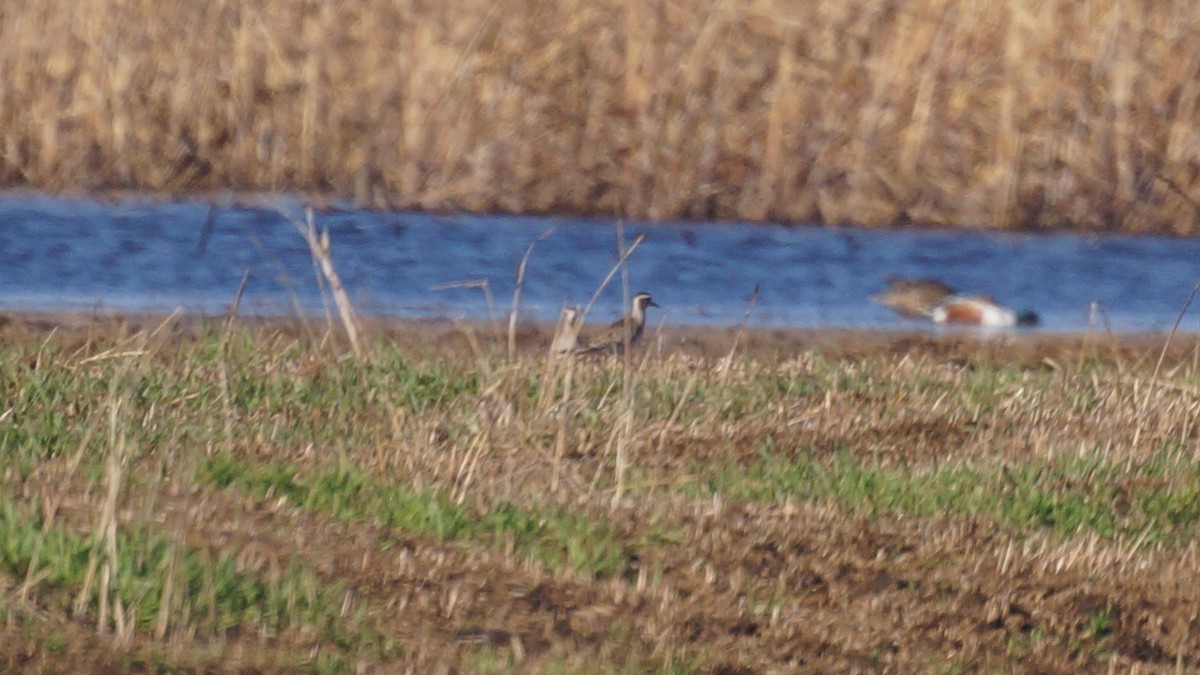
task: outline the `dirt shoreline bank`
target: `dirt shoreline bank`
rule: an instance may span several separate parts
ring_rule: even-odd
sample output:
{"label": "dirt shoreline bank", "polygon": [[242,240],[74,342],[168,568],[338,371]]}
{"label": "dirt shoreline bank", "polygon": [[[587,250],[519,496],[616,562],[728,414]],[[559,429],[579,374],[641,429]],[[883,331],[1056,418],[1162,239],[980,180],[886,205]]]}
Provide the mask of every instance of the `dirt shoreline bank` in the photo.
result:
{"label": "dirt shoreline bank", "polygon": [[[1082,357],[1103,363],[1153,363],[1162,353],[1166,366],[1193,358],[1200,345],[1200,335],[1182,332],[1173,336],[1162,332],[1126,333],[1052,333],[1016,331],[989,335],[971,331],[936,331],[916,326],[895,330],[828,328],[802,328],[664,325],[647,327],[646,347],[664,356],[681,353],[709,359],[725,356],[732,350],[751,359],[785,360],[805,352],[816,352],[827,358],[865,358],[888,355],[925,355],[965,361],[984,359],[995,366],[1007,363],[1058,368]],[[46,339],[52,334],[73,344],[99,337],[111,338],[164,328],[182,339],[195,339],[207,332],[223,330],[229,318],[221,315],[114,312],[47,311],[7,311],[0,314],[0,337],[11,339]],[[478,348],[490,352],[503,352],[508,342],[507,326],[483,321],[362,317],[359,324],[365,340],[385,339],[421,357],[460,356]],[[346,341],[342,328],[319,319],[241,316],[232,325],[253,334]],[[523,321],[516,326],[516,343],[519,354],[539,354],[548,347],[555,327],[550,323]],[[583,334],[599,329],[604,324],[588,324]]]}

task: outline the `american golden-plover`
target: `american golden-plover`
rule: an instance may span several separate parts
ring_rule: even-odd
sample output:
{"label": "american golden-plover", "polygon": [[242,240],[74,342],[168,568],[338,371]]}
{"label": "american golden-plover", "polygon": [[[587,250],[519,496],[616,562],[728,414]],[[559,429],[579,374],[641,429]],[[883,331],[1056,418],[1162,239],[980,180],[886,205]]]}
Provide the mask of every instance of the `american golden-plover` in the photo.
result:
{"label": "american golden-plover", "polygon": [[576,349],[575,354],[623,353],[626,345],[632,347],[640,341],[644,332],[646,317],[646,308],[651,307],[658,307],[648,292],[638,292],[632,297],[630,310],[626,315],[587,340],[586,344]]}

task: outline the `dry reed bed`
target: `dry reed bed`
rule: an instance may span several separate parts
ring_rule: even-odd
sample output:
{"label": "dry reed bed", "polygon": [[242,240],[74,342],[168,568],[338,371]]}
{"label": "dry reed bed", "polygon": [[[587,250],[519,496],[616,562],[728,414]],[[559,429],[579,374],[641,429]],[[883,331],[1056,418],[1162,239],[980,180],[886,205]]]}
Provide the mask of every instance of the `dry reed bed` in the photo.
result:
{"label": "dry reed bed", "polygon": [[601,213],[651,218],[727,218],[880,225],[908,222],[969,227],[1195,232],[1200,175],[1196,170],[1200,52],[1191,37],[1200,31],[1200,10],[1188,3],[855,1],[718,3],[684,2],[532,2],[528,0],[312,4],[280,0],[163,5],[149,0],[52,0],[1,9],[0,184],[60,191],[137,189],[167,192],[287,190],[351,197],[366,206],[483,211]]}

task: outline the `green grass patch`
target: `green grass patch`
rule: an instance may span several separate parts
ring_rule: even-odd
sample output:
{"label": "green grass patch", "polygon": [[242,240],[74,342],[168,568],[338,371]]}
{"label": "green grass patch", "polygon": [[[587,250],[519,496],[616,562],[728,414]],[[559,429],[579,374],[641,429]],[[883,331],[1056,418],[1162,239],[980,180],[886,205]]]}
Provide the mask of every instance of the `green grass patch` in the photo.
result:
{"label": "green grass patch", "polygon": [[630,556],[612,525],[562,511],[536,511],[502,503],[480,514],[436,492],[410,490],[404,485],[391,484],[344,464],[307,477],[295,465],[283,462],[258,464],[246,461],[225,452],[207,459],[198,472],[201,481],[222,487],[237,486],[261,498],[271,495],[283,496],[300,508],[325,513],[350,522],[373,519],[404,533],[433,535],[447,541],[461,540],[486,543],[503,549],[511,543],[520,554],[553,568],[566,565],[593,577],[607,577],[621,572]]}
{"label": "green grass patch", "polygon": [[[220,637],[233,630],[250,630],[272,635],[293,625],[312,630],[334,643],[361,642],[338,619],[342,589],[340,584],[321,584],[311,571],[293,564],[260,576],[240,571],[233,555],[225,550],[218,553],[178,545],[165,535],[145,528],[117,533],[115,574],[110,586],[140,630],[148,633],[159,619],[164,599],[171,604],[166,608],[171,628],[202,636]],[[24,581],[40,539],[41,545],[37,560],[35,593],[54,600],[65,614],[71,612],[74,601],[85,586],[89,562],[98,551],[93,538],[54,526],[44,532],[41,516],[26,512],[10,500],[0,502],[0,567],[15,581]],[[86,603],[93,615],[97,608],[99,583],[93,583]]]}
{"label": "green grass patch", "polygon": [[831,500],[854,512],[874,515],[894,513],[916,516],[943,514],[983,516],[1014,530],[1047,529],[1067,535],[1092,531],[1106,538],[1137,536],[1151,542],[1179,543],[1191,537],[1200,514],[1200,463],[1173,446],[1165,447],[1140,464],[1110,463],[1099,457],[1070,457],[1048,462],[899,466],[883,466],[873,458],[861,457],[844,448],[823,459],[806,450],[793,455],[775,451],[768,442],[759,448],[759,460],[747,468],[730,464],[701,484],[699,491],[706,495],[720,493],[729,498],[758,501],[803,500]]}

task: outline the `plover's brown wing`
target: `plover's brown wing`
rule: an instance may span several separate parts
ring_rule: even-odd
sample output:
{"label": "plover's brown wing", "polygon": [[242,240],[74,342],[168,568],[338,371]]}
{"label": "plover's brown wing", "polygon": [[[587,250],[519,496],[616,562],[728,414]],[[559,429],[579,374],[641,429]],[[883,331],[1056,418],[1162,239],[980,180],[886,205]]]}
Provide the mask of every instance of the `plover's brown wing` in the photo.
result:
{"label": "plover's brown wing", "polygon": [[[626,342],[626,327],[627,319],[623,318],[609,325],[586,341],[587,346],[576,349],[575,354],[618,353],[623,353]],[[629,326],[629,340],[631,344],[637,341],[637,326]]]}

